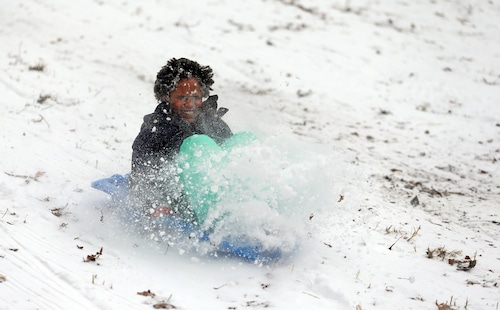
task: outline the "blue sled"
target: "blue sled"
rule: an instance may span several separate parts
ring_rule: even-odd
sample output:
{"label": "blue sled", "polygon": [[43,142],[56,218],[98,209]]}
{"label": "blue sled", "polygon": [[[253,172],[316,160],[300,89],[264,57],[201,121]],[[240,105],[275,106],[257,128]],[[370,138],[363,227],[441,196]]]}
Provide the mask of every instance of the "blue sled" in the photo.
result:
{"label": "blue sled", "polygon": [[128,180],[129,174],[123,175],[115,174],[108,178],[98,180],[91,183],[92,187],[105,193],[110,195],[113,203],[122,203],[126,201],[128,194]]}
{"label": "blue sled", "polygon": [[[236,257],[253,262],[272,262],[282,259],[282,251],[278,248],[268,249],[264,249],[262,245],[258,241],[253,239],[248,236],[228,236],[215,245],[214,256],[221,257]],[[108,178],[98,180],[91,183],[92,187],[109,195],[113,204],[121,205],[126,204],[128,193],[128,180],[129,174],[122,175],[116,174]],[[203,231],[199,227],[181,219],[173,217],[161,217],[162,226],[169,229],[175,229],[188,237],[194,233],[201,242],[210,242],[210,236],[209,232]]]}

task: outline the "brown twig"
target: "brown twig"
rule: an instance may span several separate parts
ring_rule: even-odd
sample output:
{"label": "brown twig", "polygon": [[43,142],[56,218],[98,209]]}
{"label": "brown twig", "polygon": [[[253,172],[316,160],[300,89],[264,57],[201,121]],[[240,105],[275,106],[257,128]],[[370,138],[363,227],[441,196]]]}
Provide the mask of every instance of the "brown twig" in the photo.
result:
{"label": "brown twig", "polygon": [[404,236],[401,236],[387,249],[392,250],[392,247]]}
{"label": "brown twig", "polygon": [[407,239],[408,242],[412,240],[411,239],[415,237],[418,233],[421,228],[421,226],[420,226],[415,230],[414,231],[410,237],[410,238]]}

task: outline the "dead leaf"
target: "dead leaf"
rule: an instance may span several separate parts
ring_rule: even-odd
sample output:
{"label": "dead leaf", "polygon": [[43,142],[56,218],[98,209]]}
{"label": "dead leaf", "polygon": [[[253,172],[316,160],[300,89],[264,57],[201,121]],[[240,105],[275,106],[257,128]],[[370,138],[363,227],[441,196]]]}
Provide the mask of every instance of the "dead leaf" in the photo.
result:
{"label": "dead leaf", "polygon": [[85,261],[83,262],[91,262],[96,261],[99,257],[100,256],[102,255],[103,251],[103,247],[101,247],[99,251],[95,254],[91,254],[87,255],[87,258],[83,260]]}
{"label": "dead leaf", "polygon": [[154,305],[153,304],[153,308],[158,309],[176,309],[176,307],[166,302],[161,302],[159,303],[158,303]]}
{"label": "dead leaf", "polygon": [[149,290],[141,292],[137,292],[138,295],[147,296],[145,297],[150,297],[154,298],[156,295],[152,292]]}
{"label": "dead leaf", "polygon": [[65,208],[66,207],[63,207],[59,208],[54,208],[50,210],[54,216],[59,217],[61,217],[63,215],[63,211]]}
{"label": "dead leaf", "polygon": [[467,280],[467,285],[473,285],[480,284],[480,282],[471,280]]}
{"label": "dead leaf", "polygon": [[475,267],[477,262],[476,260],[469,260],[467,261],[459,262],[456,270],[467,271]]}
{"label": "dead leaf", "polygon": [[415,206],[419,205],[419,203],[418,196],[415,196],[410,202],[411,205],[415,207]]}
{"label": "dead leaf", "polygon": [[463,271],[467,271],[475,267],[477,262],[475,258],[473,259],[470,258],[467,254],[463,260],[449,260],[450,265],[452,265],[456,264],[457,266],[457,270]]}
{"label": "dead leaf", "polygon": [[39,171],[35,173],[34,178],[35,181],[38,181],[38,178],[43,177],[41,176],[45,175],[45,172],[43,171]]}
{"label": "dead leaf", "polygon": [[438,310],[452,310],[452,308],[448,305],[444,303],[438,304],[436,300],[436,305],[438,308]]}

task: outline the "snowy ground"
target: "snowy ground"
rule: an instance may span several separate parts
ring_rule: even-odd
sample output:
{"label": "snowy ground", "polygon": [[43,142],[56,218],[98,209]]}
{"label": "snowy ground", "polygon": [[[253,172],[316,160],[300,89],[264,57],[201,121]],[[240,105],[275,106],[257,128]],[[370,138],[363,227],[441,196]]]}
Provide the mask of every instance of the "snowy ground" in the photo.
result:
{"label": "snowy ground", "polygon": [[[202,1],[91,1],[36,0],[32,1],[3,1],[0,11],[0,83],[2,114],[0,196],[0,309],[149,309],[168,304],[180,309],[240,309],[249,308],[306,309],[500,309],[499,209],[500,205],[500,34],[500,5],[495,1],[324,1],[318,0]],[[264,140],[292,154],[297,166],[310,164],[298,178],[308,184],[301,193],[311,195],[304,206],[307,239],[292,259],[268,265],[210,258],[157,247],[141,238],[125,234],[106,212],[106,196],[89,187],[92,180],[129,171],[131,144],[145,115],[155,108],[152,86],[157,71],[170,57],[187,57],[211,66],[216,73],[214,91],[230,111],[225,118],[234,131],[251,130]],[[103,249],[96,262],[84,262],[86,257]]]}

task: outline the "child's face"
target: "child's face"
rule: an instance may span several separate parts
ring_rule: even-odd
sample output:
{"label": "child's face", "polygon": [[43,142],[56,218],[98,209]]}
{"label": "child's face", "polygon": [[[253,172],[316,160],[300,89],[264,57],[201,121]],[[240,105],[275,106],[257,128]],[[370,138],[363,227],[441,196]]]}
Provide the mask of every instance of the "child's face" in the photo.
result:
{"label": "child's face", "polygon": [[201,89],[199,83],[196,78],[186,78],[180,80],[176,89],[170,93],[169,101],[173,112],[177,114],[184,120],[190,123],[194,122],[201,111],[202,103],[202,94]]}

